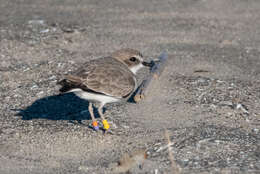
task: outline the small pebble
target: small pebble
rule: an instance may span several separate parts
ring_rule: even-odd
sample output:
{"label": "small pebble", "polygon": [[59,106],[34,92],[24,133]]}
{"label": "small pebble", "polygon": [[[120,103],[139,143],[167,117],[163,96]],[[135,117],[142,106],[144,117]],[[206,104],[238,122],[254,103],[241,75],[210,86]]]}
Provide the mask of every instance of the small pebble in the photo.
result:
{"label": "small pebble", "polygon": [[259,129],[255,128],[253,128],[253,133],[254,131],[257,135],[259,133]]}
{"label": "small pebble", "polygon": [[34,84],[31,88],[32,89],[38,88],[38,85]]}
{"label": "small pebble", "polygon": [[37,93],[38,97],[39,96],[45,93],[43,91],[39,91],[41,92]]}
{"label": "small pebble", "polygon": [[49,80],[52,80],[56,78],[56,76],[52,75],[54,76],[49,77]]}
{"label": "small pebble", "polygon": [[28,24],[44,25],[43,24],[45,23],[44,20],[30,20],[29,19]]}
{"label": "small pebble", "polygon": [[49,31],[49,29],[43,29],[45,30],[41,30],[40,33],[48,33]]}
{"label": "small pebble", "polygon": [[78,170],[86,172],[90,169],[89,168],[85,166],[79,166]]}

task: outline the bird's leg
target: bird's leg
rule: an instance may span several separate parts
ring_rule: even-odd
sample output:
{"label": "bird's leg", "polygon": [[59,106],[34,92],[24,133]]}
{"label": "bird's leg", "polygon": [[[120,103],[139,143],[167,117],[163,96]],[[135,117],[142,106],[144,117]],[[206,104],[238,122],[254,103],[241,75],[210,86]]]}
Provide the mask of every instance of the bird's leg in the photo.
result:
{"label": "bird's leg", "polygon": [[107,121],[104,117],[103,110],[103,106],[105,105],[101,104],[98,108],[98,112],[102,120],[103,126],[103,128],[107,131],[108,130],[110,126]]}
{"label": "bird's leg", "polygon": [[95,131],[99,130],[98,122],[96,121],[93,111],[93,107],[91,102],[89,102],[89,106],[88,107],[89,111],[92,121],[92,123],[94,130],[97,130]]}

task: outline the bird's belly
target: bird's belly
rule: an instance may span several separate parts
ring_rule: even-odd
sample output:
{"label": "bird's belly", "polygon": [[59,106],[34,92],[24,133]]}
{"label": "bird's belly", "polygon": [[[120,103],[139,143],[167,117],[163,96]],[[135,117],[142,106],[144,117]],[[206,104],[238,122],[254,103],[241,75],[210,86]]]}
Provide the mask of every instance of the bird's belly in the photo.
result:
{"label": "bird's belly", "polygon": [[108,103],[112,103],[120,101],[120,98],[118,98],[110,96],[94,93],[87,92],[80,89],[74,89],[69,92],[72,92],[79,97],[86,100],[98,102],[105,104]]}

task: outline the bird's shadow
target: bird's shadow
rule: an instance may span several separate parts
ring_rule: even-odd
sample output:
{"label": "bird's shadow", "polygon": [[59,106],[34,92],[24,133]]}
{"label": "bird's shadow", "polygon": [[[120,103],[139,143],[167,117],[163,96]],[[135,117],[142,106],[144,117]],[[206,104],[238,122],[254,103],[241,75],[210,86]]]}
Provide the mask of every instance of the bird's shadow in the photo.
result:
{"label": "bird's shadow", "polygon": [[[90,120],[91,118],[88,108],[89,104],[89,101],[85,100],[82,99],[78,97],[73,93],[65,93],[65,94],[49,96],[39,99],[34,102],[29,106],[24,109],[14,109],[20,111],[15,115],[21,116],[23,121],[24,120],[40,119],[59,120],[78,121],[80,124],[82,120]],[[128,98],[127,102],[134,103],[135,103],[133,99],[134,96],[136,91]],[[98,113],[97,108],[93,107],[94,114],[96,118],[100,117]],[[105,112],[106,108],[103,108],[103,112]]]}
{"label": "bird's shadow", "polygon": [[[87,120],[91,119],[88,109],[89,102],[78,97],[75,94],[71,93],[66,93],[66,94],[50,96],[46,97],[36,100],[33,104],[29,106],[24,109],[19,109],[18,115],[22,117],[22,120],[42,119],[57,120],[70,120],[68,121],[76,120],[80,122],[82,120]],[[95,117],[99,117],[96,107],[94,110]]]}

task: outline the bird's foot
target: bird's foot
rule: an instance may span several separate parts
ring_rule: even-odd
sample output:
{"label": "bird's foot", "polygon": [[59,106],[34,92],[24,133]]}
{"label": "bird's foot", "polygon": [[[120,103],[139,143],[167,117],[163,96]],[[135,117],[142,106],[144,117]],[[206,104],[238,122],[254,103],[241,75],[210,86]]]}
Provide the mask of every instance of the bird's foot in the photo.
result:
{"label": "bird's foot", "polygon": [[102,122],[103,124],[103,128],[107,131],[110,127],[110,126],[107,121],[107,120],[104,119]]}
{"label": "bird's foot", "polygon": [[102,122],[103,124],[104,134],[106,135],[109,134],[113,134],[111,135],[115,134],[111,131],[112,130],[108,128],[110,128],[109,122],[108,124],[107,120],[104,119]]}
{"label": "bird's foot", "polygon": [[97,121],[93,121],[92,124],[95,131],[98,131],[99,129],[98,122]]}

